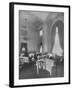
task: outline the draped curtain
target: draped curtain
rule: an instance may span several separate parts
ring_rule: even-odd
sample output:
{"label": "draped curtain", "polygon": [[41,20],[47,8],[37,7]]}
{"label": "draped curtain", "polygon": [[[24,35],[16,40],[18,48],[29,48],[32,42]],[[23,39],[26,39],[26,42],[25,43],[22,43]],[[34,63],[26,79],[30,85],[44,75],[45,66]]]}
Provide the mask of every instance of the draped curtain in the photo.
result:
{"label": "draped curtain", "polygon": [[52,52],[55,40],[56,28],[55,26],[52,27],[51,36],[51,52]]}
{"label": "draped curtain", "polygon": [[59,37],[60,45],[63,51],[64,54],[64,25],[62,21],[58,21],[53,25],[51,33],[51,52],[52,52],[55,41],[56,29],[57,26],[58,28],[58,33]]}
{"label": "draped curtain", "polygon": [[59,27],[59,35],[60,45],[63,51],[64,54],[64,24],[62,22]]}

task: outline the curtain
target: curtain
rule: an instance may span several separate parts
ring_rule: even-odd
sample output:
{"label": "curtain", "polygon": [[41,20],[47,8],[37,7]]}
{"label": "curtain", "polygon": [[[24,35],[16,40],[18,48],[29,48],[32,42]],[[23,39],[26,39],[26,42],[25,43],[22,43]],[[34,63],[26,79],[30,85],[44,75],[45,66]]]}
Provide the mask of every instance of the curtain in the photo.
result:
{"label": "curtain", "polygon": [[51,35],[51,52],[52,52],[55,40],[56,28],[55,24],[52,28]]}
{"label": "curtain", "polygon": [[61,48],[64,50],[64,27],[63,24],[60,28],[59,26],[59,36]]}
{"label": "curtain", "polygon": [[60,45],[64,53],[64,23],[62,21],[58,21],[53,25],[51,33],[51,52],[52,52],[55,41],[56,29],[56,27],[58,27],[58,31],[59,37]]}

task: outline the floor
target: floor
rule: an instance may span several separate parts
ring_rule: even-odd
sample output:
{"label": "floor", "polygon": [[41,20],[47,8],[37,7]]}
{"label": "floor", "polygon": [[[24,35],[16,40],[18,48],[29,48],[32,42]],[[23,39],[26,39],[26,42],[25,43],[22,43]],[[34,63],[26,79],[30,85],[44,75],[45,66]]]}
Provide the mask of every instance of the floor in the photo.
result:
{"label": "floor", "polygon": [[24,64],[21,70],[19,70],[19,79],[25,79],[38,78],[44,78],[57,77],[63,77],[64,75],[64,64],[62,63],[58,63],[57,61],[56,66],[52,66],[51,73],[50,75],[50,71],[41,69],[39,70],[39,74],[37,74],[37,69],[35,64],[34,63]]}

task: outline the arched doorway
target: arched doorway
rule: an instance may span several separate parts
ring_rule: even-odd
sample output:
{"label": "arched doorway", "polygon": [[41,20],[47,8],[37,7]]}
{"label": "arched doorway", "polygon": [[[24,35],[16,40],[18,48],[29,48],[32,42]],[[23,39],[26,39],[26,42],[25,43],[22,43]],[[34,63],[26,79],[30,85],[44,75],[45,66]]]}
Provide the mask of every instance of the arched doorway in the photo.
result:
{"label": "arched doorway", "polygon": [[[55,51],[54,49],[56,49],[55,55],[56,54],[59,54],[56,52],[60,52],[59,50],[63,50],[61,51],[60,55],[60,56],[63,55],[64,51],[64,24],[61,20],[57,20],[52,26],[51,33],[51,53],[52,51],[54,54],[53,49]],[[57,51],[57,47],[58,47],[58,51]],[[57,43],[57,44],[56,45],[56,43]],[[61,49],[59,49],[59,48],[60,48]]]}

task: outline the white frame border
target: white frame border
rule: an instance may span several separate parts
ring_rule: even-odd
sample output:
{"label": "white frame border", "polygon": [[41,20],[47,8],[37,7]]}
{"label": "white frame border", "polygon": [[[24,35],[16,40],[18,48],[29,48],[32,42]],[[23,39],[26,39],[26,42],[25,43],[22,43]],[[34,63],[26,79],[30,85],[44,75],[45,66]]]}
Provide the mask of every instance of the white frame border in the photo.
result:
{"label": "white frame border", "polygon": [[[69,8],[57,7],[52,7],[54,6],[51,7],[47,6],[49,7],[36,6],[22,5],[14,5],[14,86],[17,85],[15,86],[22,85],[28,85],[43,84],[48,84],[49,83],[50,84],[55,83],[59,83],[68,82],[69,74],[68,75],[69,70],[68,72],[69,68],[69,63],[68,58],[69,60],[68,52],[69,54],[69,47],[68,49],[69,45],[68,42],[69,44],[69,38],[68,34],[69,36],[68,32],[69,26],[69,21],[68,23],[69,19],[68,17],[69,13],[68,15],[69,11]],[[27,79],[19,80],[19,56],[18,58],[19,54],[18,51],[19,53],[19,39],[18,41],[19,37],[19,10],[32,10],[36,11],[34,10],[41,11],[50,11],[54,12],[52,11],[57,12],[64,12],[64,62],[65,60],[64,65],[64,75],[66,76],[63,77],[58,78],[60,77],[57,78],[49,78],[35,79]]]}

